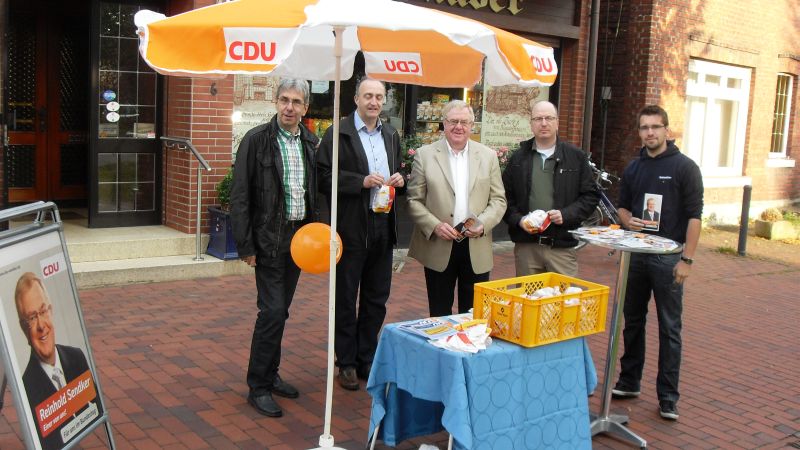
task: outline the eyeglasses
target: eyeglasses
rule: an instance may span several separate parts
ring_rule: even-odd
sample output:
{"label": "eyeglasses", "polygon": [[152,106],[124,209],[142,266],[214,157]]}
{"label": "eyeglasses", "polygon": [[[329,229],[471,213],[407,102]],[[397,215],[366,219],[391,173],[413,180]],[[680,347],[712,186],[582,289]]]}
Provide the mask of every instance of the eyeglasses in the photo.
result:
{"label": "eyeglasses", "polygon": [[291,104],[291,105],[294,109],[298,109],[306,104],[302,100],[296,99],[289,99],[291,98],[280,96],[278,100],[279,105],[284,107]]}
{"label": "eyeglasses", "polygon": [[558,118],[554,116],[537,116],[539,117],[534,117],[533,116],[532,121],[536,123],[541,123],[544,121],[549,122],[547,123],[552,123],[558,120]]}
{"label": "eyeglasses", "polygon": [[40,318],[49,318],[52,311],[52,304],[48,304],[42,306],[38,311],[33,313],[27,317],[20,319],[21,324],[29,329],[33,328]]}
{"label": "eyeglasses", "polygon": [[460,125],[466,127],[470,127],[472,124],[472,120],[463,120],[451,119],[447,119],[446,118],[445,123],[450,126],[453,127]]}
{"label": "eyeglasses", "polygon": [[639,132],[657,131],[658,131],[665,128],[665,126],[663,125],[657,124],[659,125],[643,125],[638,127]]}

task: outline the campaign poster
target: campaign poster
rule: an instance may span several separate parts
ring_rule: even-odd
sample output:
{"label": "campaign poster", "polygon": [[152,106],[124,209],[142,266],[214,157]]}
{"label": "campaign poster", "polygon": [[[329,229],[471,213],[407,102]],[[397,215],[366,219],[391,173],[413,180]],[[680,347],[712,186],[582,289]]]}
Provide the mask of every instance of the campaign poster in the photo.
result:
{"label": "campaign poster", "polygon": [[26,423],[35,448],[47,450],[61,449],[70,444],[84,431],[96,427],[103,417],[104,408],[95,375],[89,362],[88,341],[81,323],[79,307],[59,233],[50,232],[0,248],[0,325],[7,358],[5,372],[10,384],[16,387],[21,403],[18,407],[19,420]]}
{"label": "campaign poster", "polygon": [[536,101],[549,99],[549,87],[532,87],[510,86],[494,87],[485,85],[484,90],[485,105],[482,116],[481,133],[481,142],[493,149],[505,148],[513,150],[520,142],[532,138],[531,123],[531,107]]}

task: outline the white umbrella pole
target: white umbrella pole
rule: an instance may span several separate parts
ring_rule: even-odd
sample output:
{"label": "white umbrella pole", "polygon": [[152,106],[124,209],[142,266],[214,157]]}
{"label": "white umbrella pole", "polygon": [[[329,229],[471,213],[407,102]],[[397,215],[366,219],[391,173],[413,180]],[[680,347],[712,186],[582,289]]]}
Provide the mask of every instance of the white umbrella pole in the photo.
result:
{"label": "white umbrella pole", "polygon": [[334,367],[335,309],[336,275],[336,262],[337,244],[336,239],[338,200],[339,134],[340,110],[339,104],[341,71],[342,41],[342,35],[345,27],[334,27],[335,41],[334,55],[336,59],[335,78],[334,83],[332,173],[331,192],[331,214],[330,221],[331,225],[329,265],[329,280],[328,299],[329,303],[328,332],[328,357],[324,431],[319,440],[320,448],[333,449],[334,439],[330,432],[331,427]]}

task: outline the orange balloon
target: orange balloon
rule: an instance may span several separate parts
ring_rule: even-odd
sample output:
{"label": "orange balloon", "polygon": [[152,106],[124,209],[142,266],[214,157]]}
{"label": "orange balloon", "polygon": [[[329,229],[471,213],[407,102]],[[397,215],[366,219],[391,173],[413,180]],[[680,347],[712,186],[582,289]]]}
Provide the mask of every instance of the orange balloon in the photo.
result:
{"label": "orange balloon", "polygon": [[[323,223],[315,222],[305,225],[297,230],[292,240],[290,248],[292,257],[296,265],[302,270],[306,272],[317,274],[329,271],[330,237],[331,229],[329,225]],[[340,260],[343,248],[340,237],[337,232],[336,237],[337,246],[336,263]]]}

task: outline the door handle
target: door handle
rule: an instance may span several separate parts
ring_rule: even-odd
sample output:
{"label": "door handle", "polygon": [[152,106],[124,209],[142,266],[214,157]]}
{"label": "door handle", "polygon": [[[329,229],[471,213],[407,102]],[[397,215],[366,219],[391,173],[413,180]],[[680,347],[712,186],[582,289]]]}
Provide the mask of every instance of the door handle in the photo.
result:
{"label": "door handle", "polygon": [[45,107],[41,107],[38,112],[39,118],[39,132],[43,132],[47,130],[47,110]]}

